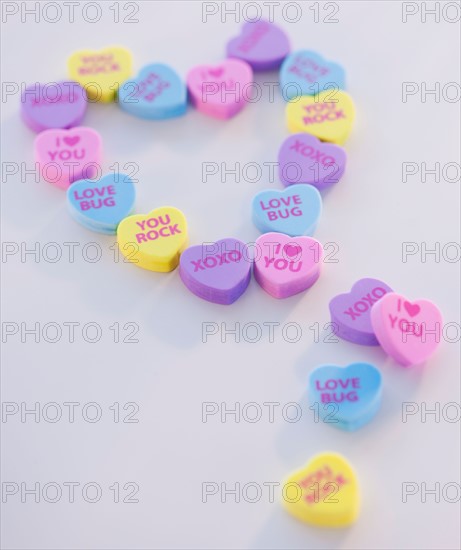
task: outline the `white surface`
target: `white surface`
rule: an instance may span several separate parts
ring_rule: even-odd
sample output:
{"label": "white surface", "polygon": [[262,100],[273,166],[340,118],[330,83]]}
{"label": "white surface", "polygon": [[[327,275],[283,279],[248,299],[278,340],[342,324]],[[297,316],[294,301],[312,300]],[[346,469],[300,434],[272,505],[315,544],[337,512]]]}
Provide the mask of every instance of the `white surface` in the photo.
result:
{"label": "white surface", "polygon": [[[18,414],[2,424],[2,482],[33,483],[97,482],[104,495],[96,505],[85,502],[78,492],[75,502],[35,503],[31,496],[22,504],[18,494],[2,505],[2,547],[14,549],[295,548],[399,549],[458,548],[460,544],[459,504],[415,496],[402,503],[402,482],[459,483],[460,424],[414,416],[402,423],[402,401],[441,403],[460,402],[459,345],[444,342],[434,358],[423,368],[401,369],[380,350],[343,343],[316,343],[310,326],[329,322],[328,301],[363,276],[376,276],[410,298],[426,297],[439,305],[447,322],[459,323],[459,264],[414,256],[402,263],[402,241],[437,243],[459,242],[459,182],[422,183],[417,176],[402,184],[402,162],[459,162],[459,105],[415,96],[402,103],[401,82],[460,82],[459,25],[415,17],[402,24],[400,2],[339,2],[338,24],[314,24],[311,3],[302,3],[302,19],[294,24],[275,17],[291,37],[293,48],[312,48],[344,65],[359,115],[347,145],[348,167],[344,179],[324,196],[324,212],[315,238],[339,244],[338,263],[326,264],[320,281],[306,294],[279,302],[263,292],[254,281],[243,297],[229,309],[201,301],[186,290],[177,273],[155,274],[113,260],[113,239],[84,230],[67,215],[63,193],[48,184],[10,177],[3,183],[2,240],[20,243],[79,242],[74,264],[65,257],[57,263],[10,257],[3,264],[3,322],[99,323],[103,331],[100,343],[86,344],[79,331],[73,344],[64,337],[55,344],[11,337],[3,347],[2,401],[32,403],[97,402],[104,411],[99,423],[84,422],[79,406],[75,422],[20,421]],[[221,182],[219,176],[202,183],[202,162],[228,163],[275,162],[281,141],[287,136],[282,98],[270,103],[266,96],[229,122],[210,119],[190,109],[184,118],[162,122],[139,121],[113,106],[92,105],[83,123],[103,134],[106,170],[115,162],[139,164],[137,212],[172,203],[187,214],[192,244],[232,236],[253,242],[259,234],[251,223],[250,202],[255,193],[269,187],[282,188],[277,178],[270,184],[266,168],[260,181]],[[224,24],[217,15],[203,24],[199,2],[141,2],[137,24],[113,24],[113,14],[103,2],[101,22],[91,25],[76,16],[76,22],[53,24],[11,17],[2,27],[2,78],[7,82],[54,81],[66,76],[66,58],[73,50],[121,43],[132,50],[136,69],[151,61],[169,62],[183,77],[193,64],[220,61],[227,41],[240,29],[231,15]],[[362,494],[361,519],[347,531],[316,530],[295,521],[265,491],[259,503],[222,503],[218,494],[202,504],[202,482],[236,484],[278,482],[323,449],[343,453],[357,470]],[[322,362],[342,365],[362,359],[376,364],[384,376],[384,403],[373,423],[355,433],[345,433],[313,420],[305,392],[309,372]],[[304,333],[297,344],[284,341],[279,327],[271,344],[266,326],[260,342],[222,343],[218,335],[202,343],[202,323],[299,323]],[[2,161],[33,163],[33,134],[19,119],[19,97],[15,95],[2,104]],[[218,422],[217,415],[202,423],[202,401],[233,404],[281,402],[274,424],[265,416],[257,423]],[[138,424],[114,423],[109,406],[115,402],[139,404]],[[138,504],[114,504],[110,484],[139,483]],[[114,344],[111,324],[138,323],[138,344]],[[301,421],[289,424],[280,416],[281,405],[297,401],[304,412]],[[83,261],[79,250],[90,241],[102,246],[102,259],[94,264]],[[277,80],[276,72],[257,76],[257,82]]]}

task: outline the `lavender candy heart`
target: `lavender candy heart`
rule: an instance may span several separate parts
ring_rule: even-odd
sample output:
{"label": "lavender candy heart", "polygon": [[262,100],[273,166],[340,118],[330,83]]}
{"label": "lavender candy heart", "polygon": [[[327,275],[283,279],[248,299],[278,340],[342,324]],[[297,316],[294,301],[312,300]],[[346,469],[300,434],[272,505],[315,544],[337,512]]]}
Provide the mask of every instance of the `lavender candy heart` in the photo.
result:
{"label": "lavender candy heart", "polygon": [[247,62],[255,71],[261,71],[274,69],[279,67],[290,51],[290,45],[288,37],[281,28],[272,23],[263,20],[247,22],[243,27],[240,35],[230,41],[227,46],[227,57],[237,58]]}
{"label": "lavender candy heart", "polygon": [[36,83],[27,87],[21,94],[21,114],[24,122],[29,128],[38,133],[48,129],[68,129],[79,125],[83,118],[87,107],[87,98],[85,90],[75,81],[61,81],[46,84]]}
{"label": "lavender candy heart", "polygon": [[329,306],[332,322],[335,326],[337,335],[346,340],[362,345],[379,345],[372,326],[370,314],[372,306],[381,298],[386,294],[393,291],[388,285],[379,280],[371,278],[364,278],[356,282],[349,293],[341,294],[335,297],[330,301]]}

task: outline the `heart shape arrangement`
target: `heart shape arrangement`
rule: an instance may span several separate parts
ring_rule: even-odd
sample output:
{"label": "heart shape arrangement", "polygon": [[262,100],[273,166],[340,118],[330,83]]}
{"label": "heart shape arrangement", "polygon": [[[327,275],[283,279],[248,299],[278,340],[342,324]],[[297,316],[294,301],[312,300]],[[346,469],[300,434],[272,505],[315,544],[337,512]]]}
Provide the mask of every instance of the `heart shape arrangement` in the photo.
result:
{"label": "heart shape arrangement", "polygon": [[102,152],[102,141],[100,135],[93,129],[86,127],[76,127],[69,130],[61,129],[52,129],[43,131],[35,137],[34,146],[35,160],[39,165],[42,177],[47,181],[63,189],[67,189],[72,182],[82,179],[90,179],[96,176],[101,162]]}
{"label": "heart shape arrangement", "polygon": [[300,184],[291,186],[284,191],[272,190],[263,191],[255,196],[253,200],[253,220],[256,226],[262,233],[273,232],[283,233],[290,236],[313,235],[322,211],[322,200],[320,194],[314,186]]}
{"label": "heart shape arrangement", "polygon": [[336,335],[346,340],[363,345],[379,345],[371,321],[371,311],[375,304],[386,294],[393,291],[388,285],[378,279],[368,278],[363,278],[356,282],[349,293],[340,294],[336,296],[330,301],[329,306],[332,322],[335,326],[336,330]]}
{"label": "heart shape arrangement", "polygon": [[67,201],[70,213],[77,222],[91,230],[106,234],[116,234],[117,227],[122,220],[132,212],[135,199],[135,188],[131,179],[123,173],[111,173],[98,180],[81,179],[67,189]]}
{"label": "heart shape arrangement", "polygon": [[125,81],[118,89],[118,101],[121,108],[132,115],[147,119],[164,119],[182,115],[186,112],[187,102],[187,91],[185,85],[175,71],[165,64],[151,64],[144,67],[135,79]]}
{"label": "heart shape arrangement", "polygon": [[256,280],[263,289],[275,298],[285,298],[301,292],[311,287],[317,280],[320,274],[323,255],[322,245],[316,240],[309,237],[298,237],[294,238],[280,233],[267,233],[257,238],[254,265],[254,275]]}
{"label": "heart shape arrangement", "polygon": [[76,82],[72,81],[60,81],[60,82],[44,84],[38,83],[27,87],[23,92],[21,96],[21,114],[23,120],[29,128],[38,133],[48,129],[57,128],[65,129],[78,126],[83,119],[87,106],[87,101],[86,94],[82,87]]}
{"label": "heart shape arrangement", "polygon": [[315,456],[302,468],[291,475],[284,483],[284,507],[295,517],[305,522],[322,527],[343,527],[351,524],[356,520],[359,510],[359,490],[355,473],[346,459],[341,455],[334,453],[324,453]]}
{"label": "heart shape arrangement", "polygon": [[345,89],[345,71],[341,66],[335,63],[327,61],[320,55],[315,52],[306,50],[301,50],[292,53],[286,58],[282,65],[280,72],[280,83],[284,99],[288,101],[300,96],[309,95],[314,95],[329,88],[338,89]]}
{"label": "heart shape arrangement", "polygon": [[295,102],[288,103],[286,107],[287,123],[291,133],[305,132],[315,136],[320,140],[341,145],[345,142],[351,131],[355,116],[355,110],[353,102],[350,96],[345,91],[327,91],[314,96],[302,96]]}
{"label": "heart shape arrangement", "polygon": [[273,23],[263,20],[251,21],[244,24],[240,35],[228,42],[227,49],[227,56],[230,58],[236,58],[245,61],[256,71],[261,71],[274,69],[278,68],[290,51],[290,43],[288,38],[282,29]]}
{"label": "heart shape arrangement", "polygon": [[330,366],[330,365],[318,367],[309,376],[309,400],[311,404],[317,403],[320,416],[324,422],[341,429],[348,431],[354,431],[370,421],[381,406],[382,384],[381,373],[369,363],[354,363],[346,367]]}
{"label": "heart shape arrangement", "polygon": [[132,62],[131,53],[126,49],[118,46],[114,46],[99,50],[80,50],[71,55],[68,60],[68,71],[71,79],[76,81],[84,88],[89,99],[93,101],[108,102],[114,101],[119,86],[132,75]]}
{"label": "heart shape arrangement", "polygon": [[347,156],[344,148],[328,143],[323,143],[313,135],[302,133],[298,133],[288,137],[283,143],[279,151],[278,159],[279,165],[279,175],[282,182],[286,186],[294,184],[310,184],[321,190],[339,181],[345,170]]}
{"label": "heart shape arrangement", "polygon": [[188,241],[187,222],[183,212],[173,207],[167,206],[155,209],[146,215],[140,214],[127,217],[122,220],[117,229],[117,241],[122,254],[131,262],[138,266],[148,270],[159,272],[168,272],[174,270],[178,265],[180,255],[187,246]]}
{"label": "heart shape arrangement", "polygon": [[385,352],[403,366],[409,366],[423,363],[432,355],[440,344],[442,331],[442,316],[436,305],[427,300],[417,300],[412,302],[400,294],[394,293],[389,293],[384,296],[371,308],[371,323],[377,339]]}
{"label": "heart shape arrangement", "polygon": [[232,238],[225,238],[214,243],[188,247],[181,256],[179,271],[180,277],[187,288],[198,297],[214,303],[226,305],[233,303],[244,293],[250,283],[252,262],[248,257],[246,245],[242,241]]}
{"label": "heart shape arrangement", "polygon": [[253,72],[251,68],[246,62],[236,59],[227,59],[217,66],[201,65],[190,70],[187,76],[187,85],[192,103],[198,110],[207,115],[221,119],[228,119],[235,115],[245,106],[249,93],[247,88],[253,82]]}

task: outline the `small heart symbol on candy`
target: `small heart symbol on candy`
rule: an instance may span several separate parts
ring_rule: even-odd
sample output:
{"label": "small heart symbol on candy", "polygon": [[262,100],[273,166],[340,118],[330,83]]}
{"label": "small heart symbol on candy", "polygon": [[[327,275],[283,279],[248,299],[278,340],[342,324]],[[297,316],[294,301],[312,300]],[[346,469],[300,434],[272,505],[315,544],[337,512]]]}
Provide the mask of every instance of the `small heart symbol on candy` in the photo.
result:
{"label": "small heart symbol on candy", "polygon": [[253,220],[256,226],[262,233],[277,232],[292,236],[312,235],[316,228],[322,209],[322,200],[319,192],[313,186],[300,184],[291,186],[284,191],[272,190],[264,191],[256,195],[253,200]]}
{"label": "small heart symbol on candy", "polygon": [[117,241],[122,254],[131,262],[138,266],[148,270],[159,272],[168,272],[174,270],[178,265],[180,255],[188,245],[187,221],[183,213],[174,207],[167,206],[155,209],[147,214],[132,215],[122,220],[117,229]]}
{"label": "small heart symbol on candy", "polygon": [[286,509],[294,516],[302,521],[321,527],[343,527],[351,524],[356,520],[359,512],[359,490],[355,473],[346,459],[341,455],[334,453],[323,453],[313,457],[305,466],[291,475],[283,484],[283,503]]}
{"label": "small heart symbol on candy", "polygon": [[102,151],[102,141],[100,135],[93,129],[86,127],[76,127],[69,130],[61,129],[52,129],[41,132],[35,137],[34,144],[35,159],[39,166],[42,177],[47,181],[63,189],[67,189],[71,183],[78,180],[94,178],[98,173],[101,161]]}
{"label": "small heart symbol on candy", "polygon": [[279,163],[279,175],[283,184],[287,186],[294,184],[310,184],[321,190],[339,181],[345,170],[347,156],[343,148],[329,143],[323,143],[315,136],[304,133],[298,133],[288,137],[283,143],[279,151],[278,159]]}
{"label": "small heart symbol on candy", "polygon": [[217,67],[204,65],[198,66],[190,70],[187,77],[187,85],[192,103],[200,112],[219,119],[227,119],[237,114],[245,105],[248,99],[250,87],[253,81],[253,73],[251,67],[243,61],[236,59],[227,59]]}
{"label": "small heart symbol on candy", "polygon": [[106,234],[115,234],[118,225],[124,218],[130,214],[133,208],[135,199],[135,188],[131,179],[123,173],[111,173],[98,180],[92,180],[86,179],[77,181],[67,189],[67,199],[69,210],[74,219],[89,229],[98,232]]}
{"label": "small heart symbol on candy", "polygon": [[218,304],[229,305],[236,301],[246,290],[250,282],[252,262],[247,249],[247,245],[238,239],[226,238],[216,242],[191,247],[185,250],[181,256],[179,272],[183,282],[190,291],[202,299]]}
{"label": "small heart symbol on candy", "polygon": [[21,113],[23,120],[29,128],[38,133],[46,130],[55,128],[60,129],[65,129],[77,126],[81,123],[85,114],[87,106],[87,99],[86,94],[82,87],[76,82],[72,81],[61,81],[45,84],[37,83],[26,88],[21,95]]}
{"label": "small heart symbol on candy", "polygon": [[349,431],[354,431],[369,422],[377,412],[381,404],[382,381],[380,372],[373,366],[367,363],[354,363],[346,367],[340,367],[327,365],[319,367],[312,371],[309,378],[309,400],[312,406],[317,405],[320,416],[324,422],[341,429]]}
{"label": "small heart symbol on candy", "polygon": [[110,102],[115,99],[120,84],[129,78],[132,72],[132,62],[131,53],[124,48],[117,46],[112,46],[99,50],[81,50],[74,53],[68,59],[68,69],[70,77],[81,85],[86,91],[88,97],[91,101]]}
{"label": "small heart symbol on candy", "polygon": [[175,71],[167,65],[161,64],[151,64],[144,67],[135,79],[127,80],[118,89],[118,103],[123,110],[135,116],[147,119],[164,119],[182,115],[186,112],[187,104],[187,88]]}
{"label": "small heart symbol on candy", "polygon": [[345,142],[351,131],[355,116],[355,110],[353,102],[350,96],[345,91],[328,91],[314,96],[302,96],[294,102],[289,102],[286,107],[287,122],[289,130],[293,133],[305,132],[315,136],[320,140],[341,145]]}
{"label": "small heart symbol on candy", "polygon": [[306,50],[301,50],[292,53],[287,57],[282,65],[280,72],[280,84],[284,99],[288,101],[296,97],[307,95],[314,95],[329,89],[345,89],[345,73],[343,68],[339,65],[335,63],[327,61],[320,55],[314,52]]}
{"label": "small heart symbol on candy", "polygon": [[386,353],[403,366],[409,366],[423,363],[431,357],[439,345],[443,328],[442,323],[442,316],[436,305],[427,300],[418,300],[410,303],[404,296],[394,293],[388,293],[379,300],[371,309],[371,323],[377,339]]}
{"label": "small heart symbol on candy", "polygon": [[255,279],[263,289],[275,298],[285,298],[301,292],[311,287],[317,280],[320,274],[323,254],[322,245],[317,241],[309,237],[292,237],[279,233],[267,233],[257,238],[255,250],[254,271]]}
{"label": "small heart symbol on candy", "polygon": [[257,21],[250,21],[244,24],[240,35],[228,42],[227,47],[227,56],[230,58],[237,58],[246,62],[256,71],[261,71],[274,69],[278,68],[290,51],[290,43],[288,38],[282,29],[273,23],[263,20]]}

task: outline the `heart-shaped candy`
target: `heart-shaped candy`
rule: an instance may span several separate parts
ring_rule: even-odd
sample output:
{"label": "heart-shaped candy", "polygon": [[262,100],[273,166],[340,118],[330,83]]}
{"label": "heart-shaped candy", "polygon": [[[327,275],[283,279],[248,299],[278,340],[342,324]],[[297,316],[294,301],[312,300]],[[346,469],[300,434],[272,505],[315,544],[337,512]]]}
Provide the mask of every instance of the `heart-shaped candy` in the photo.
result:
{"label": "heart-shaped candy", "polygon": [[284,483],[283,487],[284,505],[291,514],[302,521],[315,525],[325,527],[341,527],[349,525],[355,521],[359,512],[359,489],[355,474],[352,468],[345,458],[335,453],[323,453],[313,457],[306,466],[292,474]]}
{"label": "heart-shaped candy", "polygon": [[365,278],[356,282],[349,293],[346,293],[335,296],[330,302],[329,306],[332,322],[336,328],[335,333],[343,339],[362,345],[379,345],[372,326],[371,319],[371,310],[375,303],[388,293],[393,292],[391,288],[383,282],[379,280],[371,278]]}
{"label": "heart-shaped candy", "polygon": [[351,98],[345,91],[329,91],[313,96],[303,96],[296,100],[287,104],[286,109],[287,121],[289,130],[293,133],[304,132],[314,135],[321,140],[341,145],[345,142],[351,130],[355,116],[355,109]]}
{"label": "heart-shaped candy", "polygon": [[396,293],[388,293],[379,300],[371,309],[371,323],[377,339],[386,353],[404,366],[408,366],[423,363],[433,354],[440,343],[443,328],[442,323],[442,316],[436,305],[427,300],[419,300],[412,302],[403,296]]}
{"label": "heart-shaped candy", "polygon": [[169,272],[177,267],[180,255],[188,244],[187,222],[183,213],[176,208],[167,206],[154,209],[148,214],[133,215],[123,219],[117,229],[117,239],[120,250],[129,261],[142,268],[159,272]]}
{"label": "heart-shaped candy", "polygon": [[68,58],[68,70],[71,78],[79,83],[86,91],[88,98],[92,101],[109,102],[115,99],[120,84],[130,77],[132,73],[132,62],[131,53],[124,48],[117,46],[113,46],[100,50],[81,50],[74,53]]}
{"label": "heart-shaped candy", "polygon": [[345,73],[343,68],[339,65],[335,63],[327,61],[320,55],[314,52],[306,50],[301,50],[292,53],[287,57],[282,65],[280,72],[280,83],[282,90],[282,94],[285,100],[289,100],[300,96],[317,94],[330,88],[335,89],[345,89]]}
{"label": "heart-shaped candy", "polygon": [[284,191],[272,190],[263,191],[255,196],[253,200],[253,220],[256,226],[262,233],[273,232],[283,233],[290,236],[313,235],[322,209],[322,200],[320,194],[313,186],[300,184],[291,186]]}
{"label": "heart-shaped candy", "polygon": [[102,141],[100,135],[93,129],[86,127],[76,127],[69,130],[61,129],[52,129],[43,131],[36,136],[34,142],[35,159],[39,166],[42,177],[47,181],[66,190],[72,182],[82,179],[90,179],[96,176],[100,167],[102,152]]}
{"label": "heart-shaped candy", "polygon": [[244,107],[249,96],[249,87],[253,81],[253,73],[251,68],[246,62],[236,59],[227,59],[217,66],[203,65],[195,67],[189,71],[187,78],[187,85],[192,102],[197,109],[203,113],[221,119],[226,119],[235,115]]}
{"label": "heart-shaped candy", "polygon": [[142,69],[136,79],[125,81],[120,87],[118,93],[118,101],[121,108],[132,115],[147,119],[164,119],[182,115],[186,112],[187,102],[187,91],[185,85],[174,70],[165,64],[150,64]]}
{"label": "heart-shaped candy", "polygon": [[286,186],[299,183],[305,183],[313,185],[321,190],[339,181],[344,172],[346,163],[346,153],[342,147],[328,143],[323,143],[313,135],[302,133],[298,133],[288,137],[283,143],[279,151],[279,173],[281,181]]}
{"label": "heart-shaped candy", "polygon": [[256,71],[268,70],[278,68],[290,51],[290,44],[287,36],[282,29],[273,23],[263,20],[257,21],[250,21],[244,24],[240,35],[229,42],[227,46],[227,56],[230,58],[237,58],[246,62]]}
{"label": "heart-shaped candy", "polygon": [[216,242],[191,247],[185,250],[181,256],[179,272],[182,280],[189,290],[201,298],[215,303],[227,305],[233,303],[244,293],[250,282],[252,261],[249,257],[247,247],[242,241],[232,238],[226,238]]}
{"label": "heart-shaped candy", "polygon": [[279,233],[266,233],[258,238],[256,242],[254,266],[255,279],[265,291],[276,298],[285,298],[306,290],[316,282],[320,274],[323,255],[322,245],[316,240],[309,237],[292,237]]}
{"label": "heart-shaped candy", "polygon": [[311,404],[317,403],[320,416],[325,422],[335,427],[350,431],[354,431],[370,421],[380,407],[381,401],[381,390],[382,382],[380,373],[373,365],[366,363],[354,363],[344,368],[330,365],[318,367],[309,376],[309,400]]}

